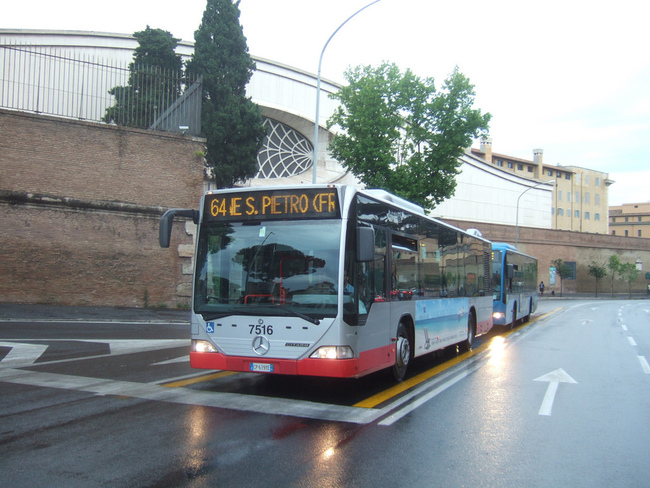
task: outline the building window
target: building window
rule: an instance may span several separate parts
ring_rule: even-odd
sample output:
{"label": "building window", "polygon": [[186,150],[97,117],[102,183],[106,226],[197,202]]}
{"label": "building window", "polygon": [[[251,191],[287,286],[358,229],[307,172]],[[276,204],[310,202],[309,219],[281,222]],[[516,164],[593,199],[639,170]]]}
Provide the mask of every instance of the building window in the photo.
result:
{"label": "building window", "polygon": [[312,167],[313,151],[313,146],[303,135],[286,125],[271,119],[264,119],[264,125],[269,133],[257,157],[259,167],[258,178],[277,178],[293,176],[304,172]]}
{"label": "building window", "polygon": [[558,216],[564,216],[564,209],[562,208],[558,208],[557,213],[558,211]]}
{"label": "building window", "polygon": [[570,180],[571,178],[571,176],[568,172],[566,175],[565,173],[565,178],[566,180]]}
{"label": "building window", "polygon": [[642,222],[642,218],[640,215],[638,218],[638,222]]}
{"label": "building window", "polygon": [[558,190],[558,201],[562,201],[562,190]]}
{"label": "building window", "polygon": [[638,237],[642,237],[642,230],[638,230]]}
{"label": "building window", "polygon": [[562,176],[562,173],[558,171],[556,174],[556,176],[559,180]]}
{"label": "building window", "polygon": [[585,212],[585,220],[590,220],[590,212]]}
{"label": "building window", "polygon": [[629,237],[629,231],[627,230],[623,231],[625,232],[625,237]]}
{"label": "building window", "polygon": [[512,162],[507,162],[507,166],[509,169],[513,169],[514,166]]}
{"label": "building window", "polygon": [[554,216],[555,214],[555,208],[553,207],[551,207],[551,215]]}
{"label": "building window", "polygon": [[595,202],[596,206],[599,206],[600,204],[600,196],[601,195],[597,194],[595,196]]}
{"label": "building window", "polygon": [[624,219],[625,222],[628,222],[628,219],[630,218],[626,217]]}
{"label": "building window", "polygon": [[588,175],[586,175],[585,178],[585,184],[588,185],[590,180],[590,176]]}
{"label": "building window", "polygon": [[533,166],[528,166],[528,172],[532,173],[533,171]]}
{"label": "building window", "polygon": [[571,202],[571,199],[572,195],[570,191],[568,191],[567,194],[567,202]]}
{"label": "building window", "polygon": [[548,170],[547,173],[549,177],[552,177],[553,176],[553,172],[552,170]]}
{"label": "building window", "polygon": [[580,202],[580,193],[581,192],[577,191],[575,193],[575,202],[578,203]]}
{"label": "building window", "polygon": [[591,193],[587,192],[585,194],[585,202],[586,204],[590,204],[590,194]]}
{"label": "building window", "polygon": [[616,235],[616,231],[614,230],[613,229],[611,235],[615,236]]}
{"label": "building window", "polygon": [[600,221],[600,215],[599,213],[595,213],[594,216],[594,220],[596,221]]}
{"label": "building window", "polygon": [[499,167],[503,167],[503,161],[501,160],[497,160],[497,166]]}
{"label": "building window", "polygon": [[517,170],[519,171],[523,171],[523,164],[518,164],[517,166]]}
{"label": "building window", "polygon": [[601,178],[597,177],[595,179],[595,186],[600,187],[600,179]]}
{"label": "building window", "polygon": [[578,219],[580,218],[580,212],[579,210],[575,210],[574,213],[574,217]]}

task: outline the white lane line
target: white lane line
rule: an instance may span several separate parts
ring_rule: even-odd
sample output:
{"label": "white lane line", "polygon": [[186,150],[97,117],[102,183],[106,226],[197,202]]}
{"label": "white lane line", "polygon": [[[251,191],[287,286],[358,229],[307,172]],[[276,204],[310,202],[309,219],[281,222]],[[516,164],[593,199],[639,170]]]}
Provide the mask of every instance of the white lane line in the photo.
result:
{"label": "white lane line", "polygon": [[14,369],[0,369],[0,382],[5,382],[22,385],[79,391],[101,395],[114,395],[186,405],[197,405],[266,414],[296,416],[296,417],[363,424],[371,423],[381,416],[382,412],[378,410],[294,400],[290,400],[268,397],[261,397],[232,393],[198,391],[187,388],[172,388],[159,385],[102,379]]}
{"label": "white lane line", "polygon": [[645,374],[650,374],[650,366],[648,363],[648,362],[644,356],[638,356],[638,358],[641,364],[643,370]]}
{"label": "white lane line", "polygon": [[621,324],[621,327],[623,331],[627,332],[628,330],[627,326],[625,324]]}
{"label": "white lane line", "polygon": [[631,346],[637,346],[637,343],[635,342],[634,338],[630,337],[628,337],[628,340]]}
{"label": "white lane line", "polygon": [[478,362],[477,364],[453,377],[432,390],[432,391],[413,402],[396,411],[392,414],[378,423],[384,426],[391,425],[416,409],[436,396],[477,370],[483,365],[482,362]]}

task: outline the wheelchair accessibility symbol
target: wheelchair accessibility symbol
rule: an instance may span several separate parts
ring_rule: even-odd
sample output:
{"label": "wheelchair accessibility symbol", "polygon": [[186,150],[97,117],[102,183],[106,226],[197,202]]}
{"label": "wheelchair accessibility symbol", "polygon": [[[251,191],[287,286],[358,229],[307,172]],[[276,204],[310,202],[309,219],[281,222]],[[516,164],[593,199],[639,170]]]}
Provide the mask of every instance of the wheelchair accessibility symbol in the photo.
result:
{"label": "wheelchair accessibility symbol", "polygon": [[207,322],[206,325],[206,333],[211,334],[213,334],[215,330],[214,329],[214,323],[212,322]]}

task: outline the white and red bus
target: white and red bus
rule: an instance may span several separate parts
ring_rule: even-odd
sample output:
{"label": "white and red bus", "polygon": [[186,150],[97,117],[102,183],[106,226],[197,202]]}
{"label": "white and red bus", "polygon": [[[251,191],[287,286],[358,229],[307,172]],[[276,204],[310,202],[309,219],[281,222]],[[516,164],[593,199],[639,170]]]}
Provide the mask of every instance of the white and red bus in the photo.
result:
{"label": "white and red bus", "polygon": [[471,348],[475,337],[492,328],[491,243],[426,216],[423,208],[380,190],[359,190],[348,185],[248,188],[208,191],[202,198],[200,210],[170,209],[161,217],[160,245],[168,248],[174,215],[193,217],[198,225],[192,302],[190,363],[195,368],[290,375],[306,375],[348,378],[359,377],[390,367],[400,381],[413,358],[456,344],[465,349]]}

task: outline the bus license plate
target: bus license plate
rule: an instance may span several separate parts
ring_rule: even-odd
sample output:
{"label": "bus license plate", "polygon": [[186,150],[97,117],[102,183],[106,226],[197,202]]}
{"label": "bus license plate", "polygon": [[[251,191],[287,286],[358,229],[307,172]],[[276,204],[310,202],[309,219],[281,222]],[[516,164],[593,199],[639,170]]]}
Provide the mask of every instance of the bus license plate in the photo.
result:
{"label": "bus license plate", "polygon": [[273,373],[273,364],[265,363],[250,363],[250,371],[253,372],[258,372]]}

